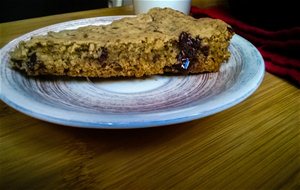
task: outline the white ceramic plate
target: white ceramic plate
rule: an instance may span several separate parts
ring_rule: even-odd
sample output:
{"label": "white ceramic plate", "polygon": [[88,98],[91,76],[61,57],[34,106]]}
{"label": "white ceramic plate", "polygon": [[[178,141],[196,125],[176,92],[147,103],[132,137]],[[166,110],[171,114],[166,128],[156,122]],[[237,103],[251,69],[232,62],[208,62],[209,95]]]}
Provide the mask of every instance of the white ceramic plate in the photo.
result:
{"label": "white ceramic plate", "polygon": [[58,24],[39,29],[18,38],[9,43],[1,49],[0,63],[1,98],[4,102],[19,111],[36,118],[54,123],[71,126],[94,128],[137,128],[167,125],[189,121],[211,115],[236,105],[252,94],[259,87],[264,75],[264,63],[262,57],[253,45],[238,35],[234,35],[229,48],[232,54],[229,61],[223,64],[219,73],[215,73],[184,76],[155,76],[142,79],[110,80],[94,79],[90,81],[85,79],[69,79],[57,77],[28,77],[10,68],[8,64],[9,60],[9,52],[22,40],[28,40],[31,36],[45,34],[49,31],[57,31],[65,29],[73,29],[81,26],[92,25],[108,24],[114,20],[122,18],[122,16],[114,16],[112,17],[102,17],[78,20]]}

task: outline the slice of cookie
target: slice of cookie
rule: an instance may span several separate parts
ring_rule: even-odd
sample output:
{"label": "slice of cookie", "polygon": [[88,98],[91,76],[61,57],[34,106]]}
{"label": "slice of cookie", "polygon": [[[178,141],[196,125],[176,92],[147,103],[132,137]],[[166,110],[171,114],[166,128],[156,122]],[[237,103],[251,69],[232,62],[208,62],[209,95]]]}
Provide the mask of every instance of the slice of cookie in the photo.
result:
{"label": "slice of cookie", "polygon": [[128,76],[140,77],[147,75],[162,74],[166,72],[179,73],[190,73],[217,72],[221,64],[229,58],[230,54],[228,48],[233,32],[230,26],[220,20],[208,18],[204,18],[196,19],[174,10],[167,8],[153,8],[148,13],[139,15],[135,17],[129,17],[115,21],[109,25],[101,26],[88,26],[79,28],[75,30],[65,30],[58,32],[50,32],[44,36],[35,36],[28,41],[22,41],[11,54],[11,65],[19,70],[23,70],[29,75],[59,75],[93,77],[105,77]]}

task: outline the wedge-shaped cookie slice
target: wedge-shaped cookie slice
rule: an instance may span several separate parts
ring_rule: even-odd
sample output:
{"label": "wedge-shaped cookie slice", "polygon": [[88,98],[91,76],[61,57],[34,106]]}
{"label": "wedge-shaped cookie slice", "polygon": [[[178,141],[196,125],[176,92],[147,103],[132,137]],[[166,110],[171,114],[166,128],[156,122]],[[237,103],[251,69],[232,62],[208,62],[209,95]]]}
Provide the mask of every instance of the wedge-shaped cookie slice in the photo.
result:
{"label": "wedge-shaped cookie slice", "polygon": [[146,14],[142,14],[135,17],[129,17],[115,21],[109,25],[101,26],[88,26],[79,28],[75,30],[65,30],[58,32],[50,32],[44,36],[38,36],[32,37],[29,41],[21,42],[11,54],[11,63],[13,67],[24,71],[29,75],[59,75],[93,77],[105,77],[128,76],[140,77],[147,75],[162,74],[167,72],[178,73],[190,73],[217,72],[221,64],[229,58],[230,54],[228,48],[233,32],[231,28],[227,24],[220,20],[208,18],[196,19],[174,10],[167,8],[162,9],[158,8],[153,8]]}

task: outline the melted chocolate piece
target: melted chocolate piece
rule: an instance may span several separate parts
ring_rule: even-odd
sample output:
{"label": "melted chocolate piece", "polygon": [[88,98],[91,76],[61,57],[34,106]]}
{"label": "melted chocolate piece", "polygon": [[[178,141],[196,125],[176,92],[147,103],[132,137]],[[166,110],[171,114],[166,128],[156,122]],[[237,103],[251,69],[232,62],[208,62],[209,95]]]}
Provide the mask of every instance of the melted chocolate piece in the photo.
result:
{"label": "melted chocolate piece", "polygon": [[65,75],[66,74],[68,73],[70,69],[69,68],[65,68],[64,71]]}
{"label": "melted chocolate piece", "polygon": [[27,66],[30,70],[34,70],[34,68],[37,63],[37,58],[36,53],[32,53],[29,57],[29,61],[27,62]]}
{"label": "melted chocolate piece", "polygon": [[30,71],[33,71],[37,69],[44,69],[45,67],[45,66],[42,61],[38,60],[36,53],[37,52],[32,52],[34,53],[29,54],[29,61],[26,62],[27,66]]}
{"label": "melted chocolate piece", "polygon": [[200,37],[192,38],[192,36],[186,32],[182,32],[179,37],[178,42],[174,41],[178,47],[180,51],[180,52],[177,56],[177,63],[170,67],[166,67],[163,69],[167,72],[179,72],[183,74],[187,74],[189,72],[189,68],[196,62],[197,62],[197,58],[200,51],[202,53],[206,56],[208,56],[209,52],[209,46],[205,45],[202,44],[202,41]]}
{"label": "melted chocolate piece", "polygon": [[108,57],[108,52],[107,48],[104,47],[102,50],[101,55],[100,53],[99,60],[100,62],[104,62]]}
{"label": "melted chocolate piece", "polygon": [[208,56],[209,52],[209,46],[207,45],[203,46],[201,46],[201,52],[206,56]]}
{"label": "melted chocolate piece", "polygon": [[199,37],[193,38],[192,39],[191,35],[185,32],[182,32],[179,37],[179,42],[178,44],[182,54],[184,55],[182,56],[186,58],[193,59],[195,57],[201,46],[201,39]]}
{"label": "melted chocolate piece", "polygon": [[23,62],[22,60],[17,60],[12,58],[11,60],[17,67],[21,67]]}
{"label": "melted chocolate piece", "polygon": [[181,71],[188,70],[189,66],[194,62],[197,56],[197,55],[201,48],[201,40],[199,37],[193,38],[192,39],[191,35],[185,32],[182,32],[179,37],[178,47],[180,50],[180,52],[177,57],[178,64],[175,66],[178,71]]}

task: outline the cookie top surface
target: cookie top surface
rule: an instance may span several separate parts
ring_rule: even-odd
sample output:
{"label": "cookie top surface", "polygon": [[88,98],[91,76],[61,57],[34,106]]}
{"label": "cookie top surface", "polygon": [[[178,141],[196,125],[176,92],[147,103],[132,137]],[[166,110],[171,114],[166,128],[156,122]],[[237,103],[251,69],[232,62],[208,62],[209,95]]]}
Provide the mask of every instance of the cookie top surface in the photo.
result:
{"label": "cookie top surface", "polygon": [[163,41],[173,40],[177,40],[181,32],[186,32],[195,37],[198,36],[201,38],[209,38],[213,35],[219,35],[227,30],[228,25],[222,21],[217,19],[205,18],[196,19],[190,16],[188,16],[178,11],[168,8],[153,8],[147,13],[138,15],[135,17],[126,17],[119,20],[115,21],[108,25],[90,26],[83,27],[73,30],[63,30],[59,32],[49,32],[48,35],[42,36],[36,36],[26,43],[29,46],[39,43],[57,43],[70,44],[75,42],[78,43],[94,43],[105,46],[105,45],[113,43],[137,43],[159,39]]}

